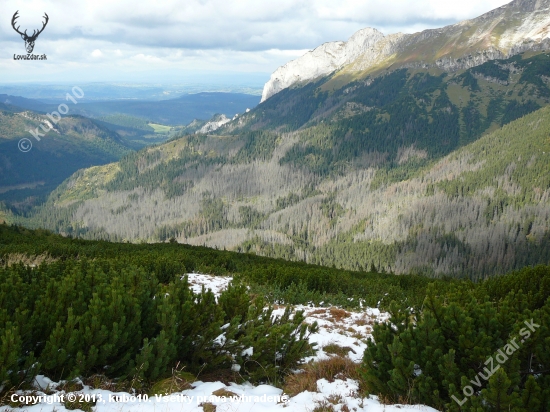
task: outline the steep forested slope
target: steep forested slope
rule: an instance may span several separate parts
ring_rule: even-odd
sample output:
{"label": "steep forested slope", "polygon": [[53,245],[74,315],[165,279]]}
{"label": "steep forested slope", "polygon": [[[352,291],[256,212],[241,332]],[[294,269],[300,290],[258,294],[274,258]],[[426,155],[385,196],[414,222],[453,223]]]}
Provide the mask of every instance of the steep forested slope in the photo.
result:
{"label": "steep forested slope", "polygon": [[[308,130],[301,137],[301,143],[288,156],[286,160],[323,173],[329,172],[337,161],[351,161],[365,153],[383,156],[387,162],[394,163],[398,151],[412,145],[432,157],[444,154],[478,138],[483,134],[548,104],[550,100],[550,89],[547,74],[550,70],[550,55],[528,53],[505,60],[494,60],[468,70],[451,73],[438,70],[399,69],[382,71],[376,76],[371,76],[342,85],[336,89],[329,88],[332,77],[325,78],[298,88],[285,89],[272,97],[225,130],[244,130]],[[310,154],[317,160],[310,165],[307,159]]]}
{"label": "steep forested slope", "polygon": [[485,276],[530,264],[549,262],[549,154],[550,108],[545,108],[515,121],[440,159],[415,145],[399,147],[393,156],[368,151],[352,161],[335,159],[329,163],[334,170],[328,172],[307,166],[321,161],[314,153],[295,157],[301,164],[289,160],[290,154],[300,149],[304,138],[320,142],[326,136],[321,129],[284,133],[268,131],[251,131],[236,135],[216,136],[188,136],[126,156],[118,163],[79,172],[57,189],[46,204],[27,223],[46,226],[60,232],[88,237],[127,240],[167,240],[172,237],[182,242],[214,246],[355,269],[367,268],[404,273],[414,271],[436,275],[443,274]]}
{"label": "steep forested slope", "polygon": [[[29,208],[38,196],[46,196],[58,185],[78,169],[99,165],[118,160],[124,154],[130,151],[125,141],[117,134],[89,119],[78,116],[67,115],[59,119],[57,117],[49,118],[44,114],[22,109],[9,105],[0,105],[0,200],[6,200],[15,210],[23,211]],[[38,139],[28,131],[33,131]]]}

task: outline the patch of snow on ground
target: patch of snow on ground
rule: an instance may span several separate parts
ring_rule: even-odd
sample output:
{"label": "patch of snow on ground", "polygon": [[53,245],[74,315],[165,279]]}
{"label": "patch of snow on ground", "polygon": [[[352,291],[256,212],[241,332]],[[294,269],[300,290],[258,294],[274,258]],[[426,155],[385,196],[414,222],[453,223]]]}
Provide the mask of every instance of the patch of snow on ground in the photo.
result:
{"label": "patch of snow on ground", "polygon": [[[371,335],[373,324],[380,322],[386,322],[390,315],[375,308],[365,308],[360,311],[348,311],[334,307],[322,307],[298,305],[293,309],[305,311],[306,322],[311,324],[316,321],[319,326],[319,332],[310,336],[309,341],[317,343],[318,352],[316,356],[306,358],[306,361],[324,359],[331,356],[321,349],[325,346],[331,344],[336,344],[345,348],[349,348],[348,355],[354,362],[360,362],[368,339]],[[190,286],[194,293],[200,293],[203,285],[207,290],[211,289],[217,298],[225,290],[231,281],[231,277],[216,276],[196,273],[187,274]],[[281,316],[284,312],[285,306],[277,306],[272,315]]]}
{"label": "patch of snow on ground", "polygon": [[[319,326],[319,332],[309,336],[309,343],[317,342],[317,355],[304,359],[307,361],[325,359],[329,358],[330,354],[326,353],[323,349],[326,345],[335,344],[347,350],[349,358],[355,362],[361,362],[368,338],[372,337],[372,328],[375,323],[381,323],[385,322],[389,319],[390,315],[375,308],[366,308],[359,312],[353,311],[349,311],[335,307],[321,307],[297,305],[294,310],[304,310],[305,322],[312,324],[316,321]],[[273,315],[280,316],[284,313],[285,308],[281,306],[274,310]]]}
{"label": "patch of snow on ground", "polygon": [[[345,381],[337,379],[333,382],[322,379],[317,384],[318,392],[303,392],[290,398],[279,389],[270,385],[231,384],[227,386],[220,382],[195,382],[192,389],[164,396],[152,396],[147,399],[139,399],[125,392],[112,392],[84,386],[82,390],[71,394],[76,396],[91,395],[99,399],[94,408],[94,412],[204,412],[203,404],[208,403],[216,406],[216,412],[311,412],[317,405],[332,404],[336,412],[346,405],[350,411],[387,412],[437,412],[434,408],[418,405],[382,405],[375,397],[363,398],[357,397],[358,383],[349,379]],[[12,410],[34,412],[42,412],[51,411],[64,412],[68,411],[60,401],[46,403],[41,403],[27,406],[23,409],[11,409],[7,406],[0,407],[0,412],[6,412]],[[46,381],[50,380],[39,375],[38,380]],[[70,396],[62,392],[57,392],[58,396]],[[46,395],[39,391],[32,395]]]}
{"label": "patch of snow on ground", "polygon": [[201,293],[202,287],[203,285],[206,290],[211,289],[214,294],[217,298],[227,287],[232,280],[232,277],[215,276],[211,275],[195,273],[190,273],[185,275],[188,279],[191,288],[194,293]]}

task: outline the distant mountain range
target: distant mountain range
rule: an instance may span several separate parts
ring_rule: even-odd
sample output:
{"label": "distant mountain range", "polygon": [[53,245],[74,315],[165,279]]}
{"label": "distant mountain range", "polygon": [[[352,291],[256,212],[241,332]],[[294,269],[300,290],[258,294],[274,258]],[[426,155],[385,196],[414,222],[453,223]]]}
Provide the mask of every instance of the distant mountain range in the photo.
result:
{"label": "distant mountain range", "polygon": [[[259,103],[260,97],[254,95],[235,93],[209,92],[202,92],[193,94],[185,94],[176,98],[160,100],[126,99],[117,99],[98,101],[83,101],[71,108],[71,113],[93,118],[100,118],[115,114],[127,115],[147,120],[151,122],[175,126],[187,125],[195,119],[210,120],[215,114],[222,113],[231,118],[236,114],[244,113],[248,109],[255,107]],[[3,103],[35,111],[48,112],[55,111],[60,103],[19,97],[4,94],[0,94],[0,103]]]}
{"label": "distant mountain range", "polygon": [[255,107],[259,102],[259,96],[233,93],[198,93],[182,95],[178,98],[158,101],[130,100],[121,100],[87,103],[81,104],[78,108],[78,114],[90,117],[100,117],[115,113],[119,113],[138,117],[156,123],[174,126],[181,125],[187,125],[195,119],[208,120],[217,113],[222,113],[231,118],[236,114],[243,113],[248,109]]}
{"label": "distant mountain range", "polygon": [[[354,269],[371,269],[403,273],[483,277],[532,264],[550,262],[550,110],[550,55],[546,50],[548,36],[541,26],[550,16],[549,0],[515,1],[479,18],[437,30],[398,38],[399,51],[369,67],[358,65],[366,59],[364,52],[343,66],[276,90],[273,80],[264,88],[273,92],[263,103],[220,127],[211,135],[199,134],[177,137],[163,144],[124,156],[119,162],[77,172],[52,193],[47,203],[24,218],[8,214],[7,219],[35,226],[43,226],[65,234],[102,239],[140,241],[166,241],[170,239]],[[375,48],[387,42],[370,29],[362,31],[361,38],[379,39],[370,46]],[[513,52],[497,49],[510,37],[518,40]],[[290,72],[291,63],[274,73]],[[315,63],[315,52],[303,61]]]}
{"label": "distant mountain range", "polygon": [[[186,94],[195,94],[203,92],[215,92],[256,95],[260,96],[262,92],[261,84],[261,78],[266,76],[256,74],[250,75],[242,74],[242,85],[232,85],[231,79],[224,79],[229,81],[223,84],[216,84],[214,79],[210,79],[211,83],[206,84],[188,76],[186,84],[161,84],[126,82],[107,82],[79,83],[78,85],[84,92],[86,101],[139,100],[156,101],[173,99]],[[19,96],[29,99],[33,99],[53,104],[65,99],[66,94],[75,84],[68,83],[54,84],[20,83],[0,84],[0,94]]]}

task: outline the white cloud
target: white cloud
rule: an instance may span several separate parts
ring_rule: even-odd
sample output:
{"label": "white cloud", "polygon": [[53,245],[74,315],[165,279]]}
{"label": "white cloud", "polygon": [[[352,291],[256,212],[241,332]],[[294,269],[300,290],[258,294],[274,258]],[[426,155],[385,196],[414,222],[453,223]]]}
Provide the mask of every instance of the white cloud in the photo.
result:
{"label": "white cloud", "polygon": [[[280,65],[327,41],[348,39],[355,31],[368,26],[377,28],[387,34],[399,31],[412,32],[441,26],[474,17],[506,3],[502,0],[464,0],[457,2],[434,0],[342,0],[280,0],[276,1],[240,0],[229,2],[225,0],[167,0],[151,2],[130,0],[30,0],[3,0],[0,6],[0,77],[6,81],[13,81],[32,75],[45,77],[71,69],[71,76],[78,76],[75,68],[81,71],[82,76],[105,76],[105,80],[114,73],[154,71],[160,68],[182,72],[187,70],[242,71],[271,73]],[[50,20],[47,27],[36,42],[35,53],[47,53],[48,61],[37,74],[36,64],[14,63],[11,56],[15,53],[24,53],[23,42],[11,27],[11,15],[19,9],[19,24],[30,31],[41,26],[44,12],[48,13]]]}

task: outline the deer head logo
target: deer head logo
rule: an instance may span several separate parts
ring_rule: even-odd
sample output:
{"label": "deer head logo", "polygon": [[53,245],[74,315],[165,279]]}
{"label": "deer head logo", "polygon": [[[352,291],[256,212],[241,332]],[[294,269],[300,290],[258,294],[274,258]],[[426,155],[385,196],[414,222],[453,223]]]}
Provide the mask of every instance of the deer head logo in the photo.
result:
{"label": "deer head logo", "polygon": [[43,26],[39,31],[34,30],[31,36],[27,35],[27,30],[24,32],[20,32],[19,27],[21,26],[15,27],[16,21],[18,17],[18,10],[13,16],[12,21],[12,26],[17,33],[21,35],[22,39],[25,41],[25,45],[26,49],[29,54],[33,52],[34,47],[36,39],[46,26],[49,20],[49,16],[45,13],[44,19]]}

